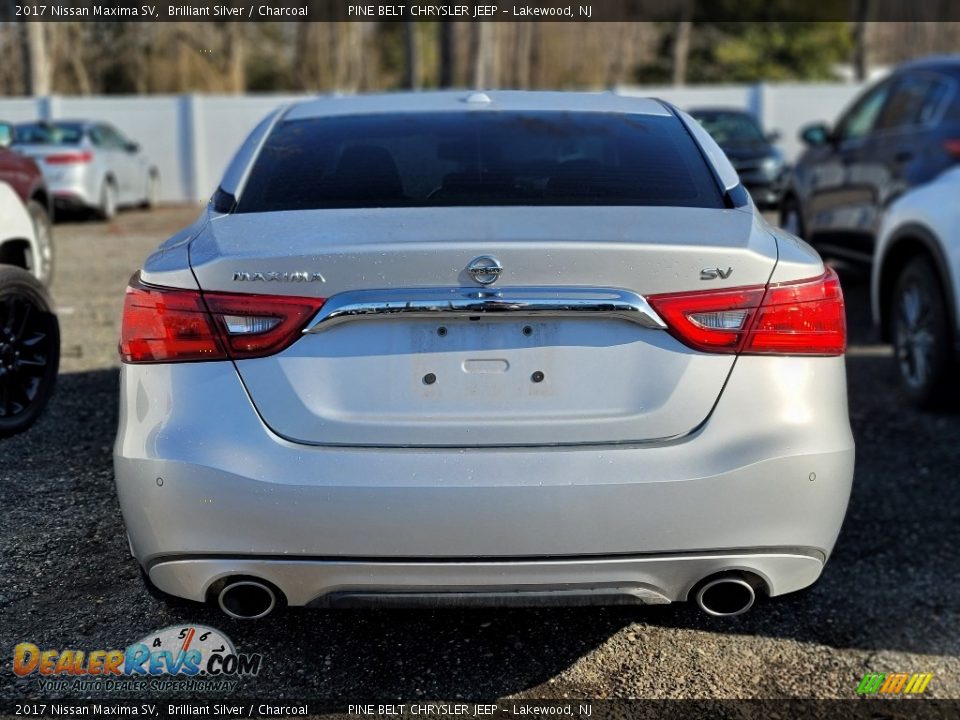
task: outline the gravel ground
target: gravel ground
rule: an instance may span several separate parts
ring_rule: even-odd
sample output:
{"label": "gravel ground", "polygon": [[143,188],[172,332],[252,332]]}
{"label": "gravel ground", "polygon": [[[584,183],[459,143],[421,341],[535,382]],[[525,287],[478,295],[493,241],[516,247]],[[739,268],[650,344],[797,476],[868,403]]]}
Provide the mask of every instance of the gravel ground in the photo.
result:
{"label": "gravel ground", "polygon": [[57,225],[58,269],[53,291],[61,315],[64,355],[59,389],[48,411],[31,432],[0,444],[0,698],[39,695],[34,680],[17,680],[11,670],[13,645],[27,640],[42,647],[121,648],[157,628],[180,623],[204,623],[226,631],[241,652],[263,653],[265,669],[241,687],[243,696],[332,699],[559,697],[758,698],[799,697],[850,698],[864,672],[934,672],[927,694],[938,698],[960,698],[960,522],[960,441],[960,414],[921,414],[904,405],[895,391],[888,347],[871,344],[864,275],[844,272],[852,335],[849,369],[851,414],[859,448],[856,481],[850,509],[834,555],[821,580],[807,591],[769,601],[745,616],[726,620],[708,619],[691,606],[488,611],[294,611],[256,623],[237,623],[210,609],[192,605],[169,607],[146,594],[128,550],[113,487],[110,454],[117,414],[117,329],[123,289],[128,278],[158,241],[193,219],[193,208],[171,208],[149,213],[124,213],[113,224],[75,223]]}

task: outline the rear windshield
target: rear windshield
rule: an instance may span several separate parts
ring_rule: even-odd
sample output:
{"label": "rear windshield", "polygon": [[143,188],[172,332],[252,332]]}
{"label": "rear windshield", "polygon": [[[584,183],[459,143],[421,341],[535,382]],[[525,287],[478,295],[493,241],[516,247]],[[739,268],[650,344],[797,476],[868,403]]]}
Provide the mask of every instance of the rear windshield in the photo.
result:
{"label": "rear windshield", "polygon": [[53,124],[38,123],[18,125],[15,129],[15,138],[18,144],[65,145],[78,145],[83,138],[83,129],[81,125],[65,123],[61,124]]}
{"label": "rear windshield", "polygon": [[738,113],[712,112],[707,111],[691,113],[719,145],[737,144],[747,144],[766,143],[765,138],[759,126],[752,117]]}
{"label": "rear windshield", "polygon": [[723,207],[721,193],[696,145],[675,117],[594,113],[445,112],[328,117],[286,121],[274,129],[257,158],[236,210],[242,213],[331,208],[524,205],[528,206],[609,205]]}

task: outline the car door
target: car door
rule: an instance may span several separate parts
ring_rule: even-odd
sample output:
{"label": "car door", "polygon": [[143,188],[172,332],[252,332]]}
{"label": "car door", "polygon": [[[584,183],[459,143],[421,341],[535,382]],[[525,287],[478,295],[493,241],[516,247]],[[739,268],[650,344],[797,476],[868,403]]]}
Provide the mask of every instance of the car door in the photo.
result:
{"label": "car door", "polygon": [[829,142],[821,150],[811,167],[808,222],[811,237],[818,246],[829,253],[868,261],[872,250],[877,187],[882,175],[872,154],[873,146],[872,141],[876,123],[889,98],[893,83],[888,80],[867,91],[839,121]]}
{"label": "car door", "polygon": [[910,188],[929,180],[943,168],[936,162],[942,155],[938,143],[931,137],[949,88],[945,80],[932,73],[919,72],[902,75],[892,88],[889,99],[878,119],[868,146],[875,192],[872,216],[863,219],[874,236],[879,229],[883,209]]}

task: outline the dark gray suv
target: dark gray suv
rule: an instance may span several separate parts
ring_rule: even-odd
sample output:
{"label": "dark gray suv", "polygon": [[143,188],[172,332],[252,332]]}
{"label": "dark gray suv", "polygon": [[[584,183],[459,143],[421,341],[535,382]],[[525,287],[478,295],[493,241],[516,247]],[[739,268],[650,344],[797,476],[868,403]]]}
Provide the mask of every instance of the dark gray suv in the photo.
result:
{"label": "dark gray suv", "polygon": [[808,148],[795,166],[781,205],[781,225],[815,245],[823,254],[856,261],[871,262],[883,209],[908,189],[926,183],[960,160],[960,54],[926,59],[901,66],[888,77],[865,90],[832,128],[824,124],[808,125],[800,133]]}

